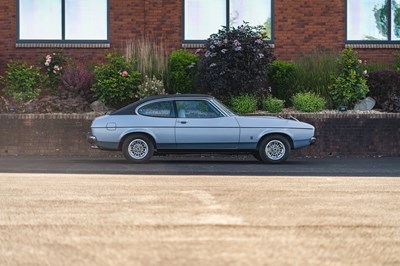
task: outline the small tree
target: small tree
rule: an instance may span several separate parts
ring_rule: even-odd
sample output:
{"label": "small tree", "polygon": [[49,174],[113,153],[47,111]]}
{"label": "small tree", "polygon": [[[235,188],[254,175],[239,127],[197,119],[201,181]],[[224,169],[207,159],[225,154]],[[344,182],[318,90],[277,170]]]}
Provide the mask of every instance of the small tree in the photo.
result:
{"label": "small tree", "polygon": [[4,94],[12,97],[17,100],[22,101],[26,101],[34,99],[38,97],[41,91],[42,84],[46,79],[40,73],[40,69],[35,66],[29,66],[25,63],[21,62],[12,61],[6,66],[8,67],[4,81],[3,81],[5,86],[3,90]]}
{"label": "small tree", "polygon": [[111,54],[107,54],[106,58],[108,62],[102,65],[94,67],[94,76],[95,82],[92,88],[93,91],[99,100],[107,105],[114,107],[120,107],[135,99],[136,92],[141,81],[140,78],[141,74],[137,71],[135,71],[133,65],[125,60],[123,56]]}
{"label": "small tree", "polygon": [[330,91],[331,96],[336,107],[343,105],[350,107],[352,107],[360,100],[365,98],[369,90],[366,83],[366,71],[362,69],[362,61],[358,59],[357,53],[351,48],[347,48],[342,51],[339,61],[340,69],[339,76],[336,77],[333,85],[331,86]]}
{"label": "small tree", "polygon": [[170,92],[189,93],[193,92],[194,83],[197,73],[197,65],[199,60],[198,56],[194,54],[184,50],[178,50],[171,53],[168,59],[168,88]]}
{"label": "small tree", "polygon": [[200,63],[200,70],[201,80],[208,90],[212,91],[214,95],[226,99],[243,94],[254,94],[267,87],[267,75],[266,68],[275,58],[269,45],[264,41],[266,37],[262,26],[253,27],[245,23],[244,25],[230,28],[225,27],[216,34],[212,34],[205,44],[205,52]]}

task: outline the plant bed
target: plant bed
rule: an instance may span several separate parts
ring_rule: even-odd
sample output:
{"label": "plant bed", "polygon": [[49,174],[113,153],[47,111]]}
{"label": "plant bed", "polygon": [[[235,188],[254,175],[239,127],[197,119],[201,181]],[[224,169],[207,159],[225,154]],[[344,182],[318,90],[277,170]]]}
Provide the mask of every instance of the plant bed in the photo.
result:
{"label": "plant bed", "polygon": [[86,101],[83,97],[79,96],[74,97],[62,96],[48,95],[44,95],[32,100],[24,102],[15,100],[11,98],[0,96],[0,113],[84,113],[92,111],[90,103]]}

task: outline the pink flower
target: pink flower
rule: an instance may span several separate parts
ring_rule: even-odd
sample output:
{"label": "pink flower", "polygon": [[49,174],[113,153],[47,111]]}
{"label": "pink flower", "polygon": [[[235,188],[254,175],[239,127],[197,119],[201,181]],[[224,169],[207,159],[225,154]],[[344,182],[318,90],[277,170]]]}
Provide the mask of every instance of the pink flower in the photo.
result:
{"label": "pink flower", "polygon": [[45,66],[49,66],[51,62],[51,56],[49,55],[47,55],[46,58]]}
{"label": "pink flower", "polygon": [[121,74],[121,76],[126,77],[129,75],[127,71],[123,71]]}
{"label": "pink flower", "polygon": [[60,69],[56,64],[53,68],[53,73],[56,74],[59,70],[60,72]]}

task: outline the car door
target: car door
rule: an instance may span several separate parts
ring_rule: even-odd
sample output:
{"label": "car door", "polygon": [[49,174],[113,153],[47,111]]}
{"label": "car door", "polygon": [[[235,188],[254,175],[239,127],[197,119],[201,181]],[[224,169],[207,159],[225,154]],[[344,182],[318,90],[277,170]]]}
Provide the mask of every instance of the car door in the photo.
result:
{"label": "car door", "polygon": [[158,148],[171,148],[175,147],[175,126],[176,118],[174,105],[172,100],[159,100],[150,102],[138,107],[137,110],[137,115],[133,121],[136,126],[129,126],[136,130],[146,132],[154,137]]}
{"label": "car door", "polygon": [[183,149],[193,149],[197,150],[208,149],[213,149],[217,150],[222,149],[233,149],[237,148],[239,140],[239,127],[236,119],[225,115],[214,106],[211,102],[204,99],[198,100],[176,100],[176,105],[178,116],[176,120],[175,130],[176,142],[178,148]]}

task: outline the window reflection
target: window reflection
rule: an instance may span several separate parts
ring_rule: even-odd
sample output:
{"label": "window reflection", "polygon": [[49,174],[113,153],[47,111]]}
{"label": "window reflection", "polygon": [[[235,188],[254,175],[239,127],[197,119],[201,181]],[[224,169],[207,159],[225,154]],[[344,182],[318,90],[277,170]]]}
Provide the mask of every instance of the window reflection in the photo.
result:
{"label": "window reflection", "polygon": [[221,27],[221,26],[226,24],[226,0],[186,0],[185,3],[185,40],[197,40],[206,39],[212,34],[217,32]]}
{"label": "window reflection", "polygon": [[386,0],[348,0],[347,4],[347,40],[387,40],[387,33],[386,29],[387,25],[386,20]]}
{"label": "window reflection", "polygon": [[[271,39],[271,17],[272,11],[271,0],[189,0],[185,0],[184,21],[184,39],[189,41],[192,40],[206,40],[211,34],[216,33],[223,26],[227,26],[227,19],[229,19],[229,26],[238,26],[243,24],[243,21],[247,22],[252,26],[264,26],[269,39]],[[229,11],[227,10],[228,6],[229,2]]]}
{"label": "window reflection", "polygon": [[65,3],[66,14],[65,19],[65,38],[68,40],[83,40],[87,39],[94,40],[107,40],[107,0],[67,0]]}
{"label": "window reflection", "polygon": [[19,9],[19,35],[21,40],[29,39],[44,40],[59,40],[62,38],[61,15],[61,1],[47,0],[20,0]]}
{"label": "window reflection", "polygon": [[[40,41],[44,40],[57,41],[80,40],[108,40],[108,0],[19,0],[19,8],[18,12],[19,24],[19,40],[25,41],[26,40]],[[62,6],[65,5],[64,12]]]}
{"label": "window reflection", "polygon": [[391,16],[392,22],[391,39],[394,40],[400,40],[400,1],[398,0],[392,0],[392,5]]}
{"label": "window reflection", "polygon": [[230,0],[230,26],[238,26],[243,24],[243,22],[248,22],[252,26],[264,26],[269,40],[271,37],[271,2],[263,0]]}

